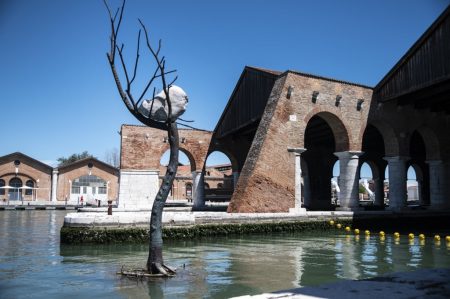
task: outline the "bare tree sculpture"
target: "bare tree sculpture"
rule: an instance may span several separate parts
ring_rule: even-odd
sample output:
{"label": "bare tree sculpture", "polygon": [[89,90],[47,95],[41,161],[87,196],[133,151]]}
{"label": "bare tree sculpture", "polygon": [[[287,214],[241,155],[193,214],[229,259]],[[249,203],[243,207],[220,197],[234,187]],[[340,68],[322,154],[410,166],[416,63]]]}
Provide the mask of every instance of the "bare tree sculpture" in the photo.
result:
{"label": "bare tree sculpture", "polygon": [[[179,139],[176,120],[183,111],[175,113],[171,99],[174,95],[171,89],[179,88],[173,85],[177,78],[176,75],[171,82],[167,82],[166,76],[170,74],[174,74],[175,70],[166,71],[166,61],[164,56],[160,57],[161,43],[160,39],[156,50],[151,46],[147,30],[143,23],[139,18],[140,28],[137,40],[137,47],[134,67],[132,73],[129,73],[124,58],[124,44],[118,45],[117,40],[118,34],[122,20],[125,4],[124,0],[121,7],[113,14],[106,0],[104,2],[109,14],[111,26],[110,49],[107,55],[108,61],[120,96],[126,107],[131,114],[142,123],[150,127],[167,131],[170,148],[170,160],[164,178],[154,201],[151,212],[149,246],[149,253],[146,267],[149,274],[156,275],[170,276],[175,274],[175,270],[164,264],[162,251],[163,247],[162,232],[162,214],[165,203],[176,174],[178,165]],[[151,77],[137,100],[132,93],[132,85],[136,77],[140,55],[140,43],[142,30],[144,33],[147,50],[156,63],[155,69]],[[156,87],[153,87],[153,101],[147,103],[146,107],[149,112],[146,116],[145,110],[142,105],[144,97],[149,88],[154,85],[156,79],[160,80],[162,87],[162,92],[155,96]],[[158,116],[153,109],[157,98],[160,100],[165,100],[165,105],[163,110],[159,110],[165,117]],[[118,55],[121,67],[121,75],[125,77],[126,85],[124,89],[116,65],[116,59]],[[185,99],[187,103],[187,98],[184,93]]]}

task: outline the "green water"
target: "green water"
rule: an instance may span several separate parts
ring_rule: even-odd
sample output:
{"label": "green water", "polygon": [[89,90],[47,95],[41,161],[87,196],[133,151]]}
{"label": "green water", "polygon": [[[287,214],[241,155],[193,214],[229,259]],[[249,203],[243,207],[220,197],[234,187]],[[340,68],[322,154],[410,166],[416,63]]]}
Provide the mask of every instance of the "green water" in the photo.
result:
{"label": "green water", "polygon": [[227,298],[240,295],[253,294],[302,286],[309,286],[346,279],[360,279],[372,277],[389,272],[408,271],[424,268],[450,267],[450,249],[444,241],[437,245],[430,236],[421,244],[416,238],[411,244],[404,235],[397,244],[389,234],[383,242],[375,235],[369,238],[362,235],[358,237],[337,232],[300,234],[266,235],[165,242],[164,255],[167,264],[178,267],[178,274],[175,278],[138,281],[122,278],[115,273],[124,265],[128,267],[143,267],[147,257],[147,245],[137,245],[59,246],[59,230],[63,223],[64,211],[2,211],[0,215],[0,298],[212,298]]}

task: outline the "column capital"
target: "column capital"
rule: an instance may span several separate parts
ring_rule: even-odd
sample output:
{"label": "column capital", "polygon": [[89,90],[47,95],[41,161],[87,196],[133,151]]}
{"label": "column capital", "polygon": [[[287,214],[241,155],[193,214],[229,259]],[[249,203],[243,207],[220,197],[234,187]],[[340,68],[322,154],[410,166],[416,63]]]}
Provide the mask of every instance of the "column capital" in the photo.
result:
{"label": "column capital", "polygon": [[308,149],[304,148],[292,148],[288,147],[288,152],[292,152],[296,154],[300,154],[299,155],[306,151]]}
{"label": "column capital", "polygon": [[431,166],[444,165],[444,161],[442,160],[426,160],[425,163],[429,164]]}
{"label": "column capital", "polygon": [[355,159],[364,154],[364,152],[360,151],[343,151],[341,152],[334,152],[334,155],[338,157],[340,159]]}
{"label": "column capital", "polygon": [[410,157],[408,156],[385,156],[387,157],[383,157],[383,161],[384,160],[388,162],[398,162],[402,161],[404,162],[410,159]]}

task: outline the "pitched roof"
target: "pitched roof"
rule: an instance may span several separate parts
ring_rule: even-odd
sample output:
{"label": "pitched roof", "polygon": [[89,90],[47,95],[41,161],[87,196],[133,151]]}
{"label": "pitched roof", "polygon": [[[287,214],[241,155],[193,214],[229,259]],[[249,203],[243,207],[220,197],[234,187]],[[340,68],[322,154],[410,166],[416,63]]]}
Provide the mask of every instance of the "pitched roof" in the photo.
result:
{"label": "pitched roof", "polygon": [[57,167],[60,170],[67,169],[65,168],[73,167],[79,164],[86,164],[86,166],[89,161],[92,161],[96,163],[104,166],[114,171],[118,171],[119,169],[107,163],[97,159],[98,158],[90,157],[86,157],[88,158],[81,159],[65,165]]}
{"label": "pitched roof", "polygon": [[5,155],[0,157],[0,163],[7,161],[16,157],[20,158],[21,157],[25,159],[29,160],[42,166],[52,171],[53,167],[38,160],[31,157],[20,152],[15,152],[7,155]]}

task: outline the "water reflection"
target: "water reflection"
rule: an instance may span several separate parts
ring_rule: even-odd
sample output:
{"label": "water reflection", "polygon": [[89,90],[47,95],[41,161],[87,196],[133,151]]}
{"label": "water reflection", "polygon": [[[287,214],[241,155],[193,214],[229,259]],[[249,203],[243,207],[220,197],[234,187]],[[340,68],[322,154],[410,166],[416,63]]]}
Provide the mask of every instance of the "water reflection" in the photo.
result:
{"label": "water reflection", "polygon": [[143,267],[147,257],[147,244],[59,246],[59,229],[62,224],[65,213],[61,211],[0,211],[0,290],[0,298],[22,298],[28,296],[31,289],[35,298],[60,298],[65,296],[107,298],[224,298],[247,294],[256,294],[264,292],[301,286],[317,285],[342,279],[360,279],[372,277],[388,272],[413,270],[418,268],[441,267],[450,267],[450,249],[445,242],[435,243],[430,237],[423,245],[416,239],[410,244],[405,235],[397,241],[388,234],[384,240],[374,235],[369,237],[339,234],[340,232],[266,235],[179,241],[166,241],[164,255],[167,263],[178,268],[177,276],[170,279],[143,280],[139,282],[115,275],[122,265],[129,267]]}

